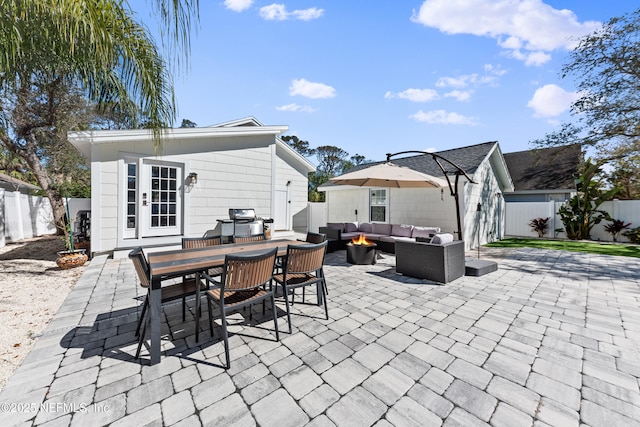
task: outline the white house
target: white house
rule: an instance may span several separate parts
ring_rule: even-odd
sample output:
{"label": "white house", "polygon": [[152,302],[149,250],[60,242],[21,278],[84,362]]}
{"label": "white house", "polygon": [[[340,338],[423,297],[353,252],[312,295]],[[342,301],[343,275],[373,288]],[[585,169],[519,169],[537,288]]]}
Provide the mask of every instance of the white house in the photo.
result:
{"label": "white house", "polygon": [[69,139],[84,155],[91,167],[91,251],[97,253],[128,249],[138,246],[169,245],[179,244],[182,237],[200,236],[218,226],[218,219],[229,219],[229,208],[254,208],[257,216],[274,220],[272,228],[276,234],[291,232],[295,221],[306,219],[308,175],[316,167],[277,137],[288,130],[288,126],[265,126],[253,117],[249,117],[208,127],[171,129],[164,134],[161,152],[155,153],[152,133],[148,130],[129,130],[69,132]]}
{"label": "white house", "polygon": [[[440,227],[443,232],[458,233],[456,203],[448,188],[433,189],[425,188],[381,188],[348,186],[328,183],[319,188],[326,193],[327,222],[376,222]],[[468,174],[475,184],[468,182],[462,174],[458,182],[458,192],[463,238],[468,249],[484,243],[502,238],[504,233],[504,193],[513,191],[513,184],[497,141],[480,144],[438,152],[437,154],[456,164]],[[429,155],[414,155],[409,157],[393,157],[390,162],[403,166],[440,178],[445,179],[442,171]],[[450,178],[452,185],[455,185],[455,170],[446,163],[442,163]],[[372,165],[360,165],[360,169]]]}

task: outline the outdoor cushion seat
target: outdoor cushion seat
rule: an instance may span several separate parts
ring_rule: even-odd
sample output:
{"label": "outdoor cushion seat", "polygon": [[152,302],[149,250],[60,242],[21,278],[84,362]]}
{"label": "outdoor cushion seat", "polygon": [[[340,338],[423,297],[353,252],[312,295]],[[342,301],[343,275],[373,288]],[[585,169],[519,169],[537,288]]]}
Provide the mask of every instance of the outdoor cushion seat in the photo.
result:
{"label": "outdoor cushion seat", "polygon": [[392,235],[393,236],[380,236],[379,241],[394,243],[398,241],[407,241],[411,242],[415,241],[415,239],[411,237],[404,237]]}
{"label": "outdoor cushion seat", "polygon": [[432,227],[414,226],[412,230],[412,237],[416,238],[417,237],[429,238],[430,237],[435,234],[440,233],[441,229],[438,227]]}
{"label": "outdoor cushion seat", "polygon": [[496,262],[487,260],[475,259],[472,258],[465,261],[465,275],[478,277],[492,272],[497,271],[498,267]]}

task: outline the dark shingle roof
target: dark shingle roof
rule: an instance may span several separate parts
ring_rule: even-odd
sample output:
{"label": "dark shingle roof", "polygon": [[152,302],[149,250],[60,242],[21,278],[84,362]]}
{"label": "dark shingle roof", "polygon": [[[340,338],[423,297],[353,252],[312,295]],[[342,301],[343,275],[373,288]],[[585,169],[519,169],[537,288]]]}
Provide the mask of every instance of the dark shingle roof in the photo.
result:
{"label": "dark shingle roof", "polygon": [[574,179],[578,174],[579,165],[582,159],[582,152],[580,143],[565,146],[545,148],[511,153],[504,153],[505,160],[515,187],[514,191],[571,189],[575,187]]}
{"label": "dark shingle roof", "polygon": [[[471,177],[480,165],[497,143],[493,141],[465,147],[436,152],[439,155],[456,164],[460,167]],[[437,177],[443,177],[442,171],[430,155],[411,155],[404,156],[392,157],[391,162],[400,166],[404,166],[429,175]],[[378,164],[385,162],[381,161],[359,165],[347,171],[346,173],[351,172],[372,166]],[[452,175],[455,171],[454,167],[445,162],[441,162],[445,170]],[[323,187],[337,185],[330,182],[328,182],[322,185]]]}

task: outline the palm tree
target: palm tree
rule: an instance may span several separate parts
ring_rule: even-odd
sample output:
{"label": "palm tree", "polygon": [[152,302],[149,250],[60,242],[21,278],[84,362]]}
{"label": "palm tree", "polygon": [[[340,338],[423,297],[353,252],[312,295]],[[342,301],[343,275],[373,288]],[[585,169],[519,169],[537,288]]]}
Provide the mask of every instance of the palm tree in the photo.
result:
{"label": "palm tree", "polygon": [[[52,205],[56,224],[64,224],[64,207],[61,197],[40,156],[39,140],[60,140],[61,131],[66,140],[66,129],[60,129],[61,115],[70,113],[59,107],[59,94],[67,90],[79,89],[99,109],[114,108],[134,126],[139,118],[144,118],[145,126],[153,129],[157,150],[161,149],[162,130],[172,125],[175,119],[175,107],[171,73],[154,40],[145,27],[134,19],[134,14],[125,0],[3,0],[0,5],[0,87],[3,95],[0,99],[0,142],[25,160]],[[191,16],[197,16],[198,0],[155,0],[160,17],[167,25],[169,36],[167,49],[173,59],[180,50],[188,58],[189,36],[191,29]]]}

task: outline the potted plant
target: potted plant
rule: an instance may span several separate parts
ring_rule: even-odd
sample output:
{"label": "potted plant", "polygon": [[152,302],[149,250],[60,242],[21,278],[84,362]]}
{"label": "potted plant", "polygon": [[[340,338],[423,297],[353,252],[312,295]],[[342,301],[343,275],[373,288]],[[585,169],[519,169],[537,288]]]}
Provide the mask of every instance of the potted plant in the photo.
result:
{"label": "potted plant", "polygon": [[74,241],[73,230],[71,225],[71,221],[69,213],[68,200],[67,201],[67,219],[62,228],[64,232],[63,241],[67,249],[67,250],[58,252],[58,257],[56,261],[57,266],[62,269],[68,269],[84,265],[88,259],[86,253],[86,249],[76,249],[74,246]]}

